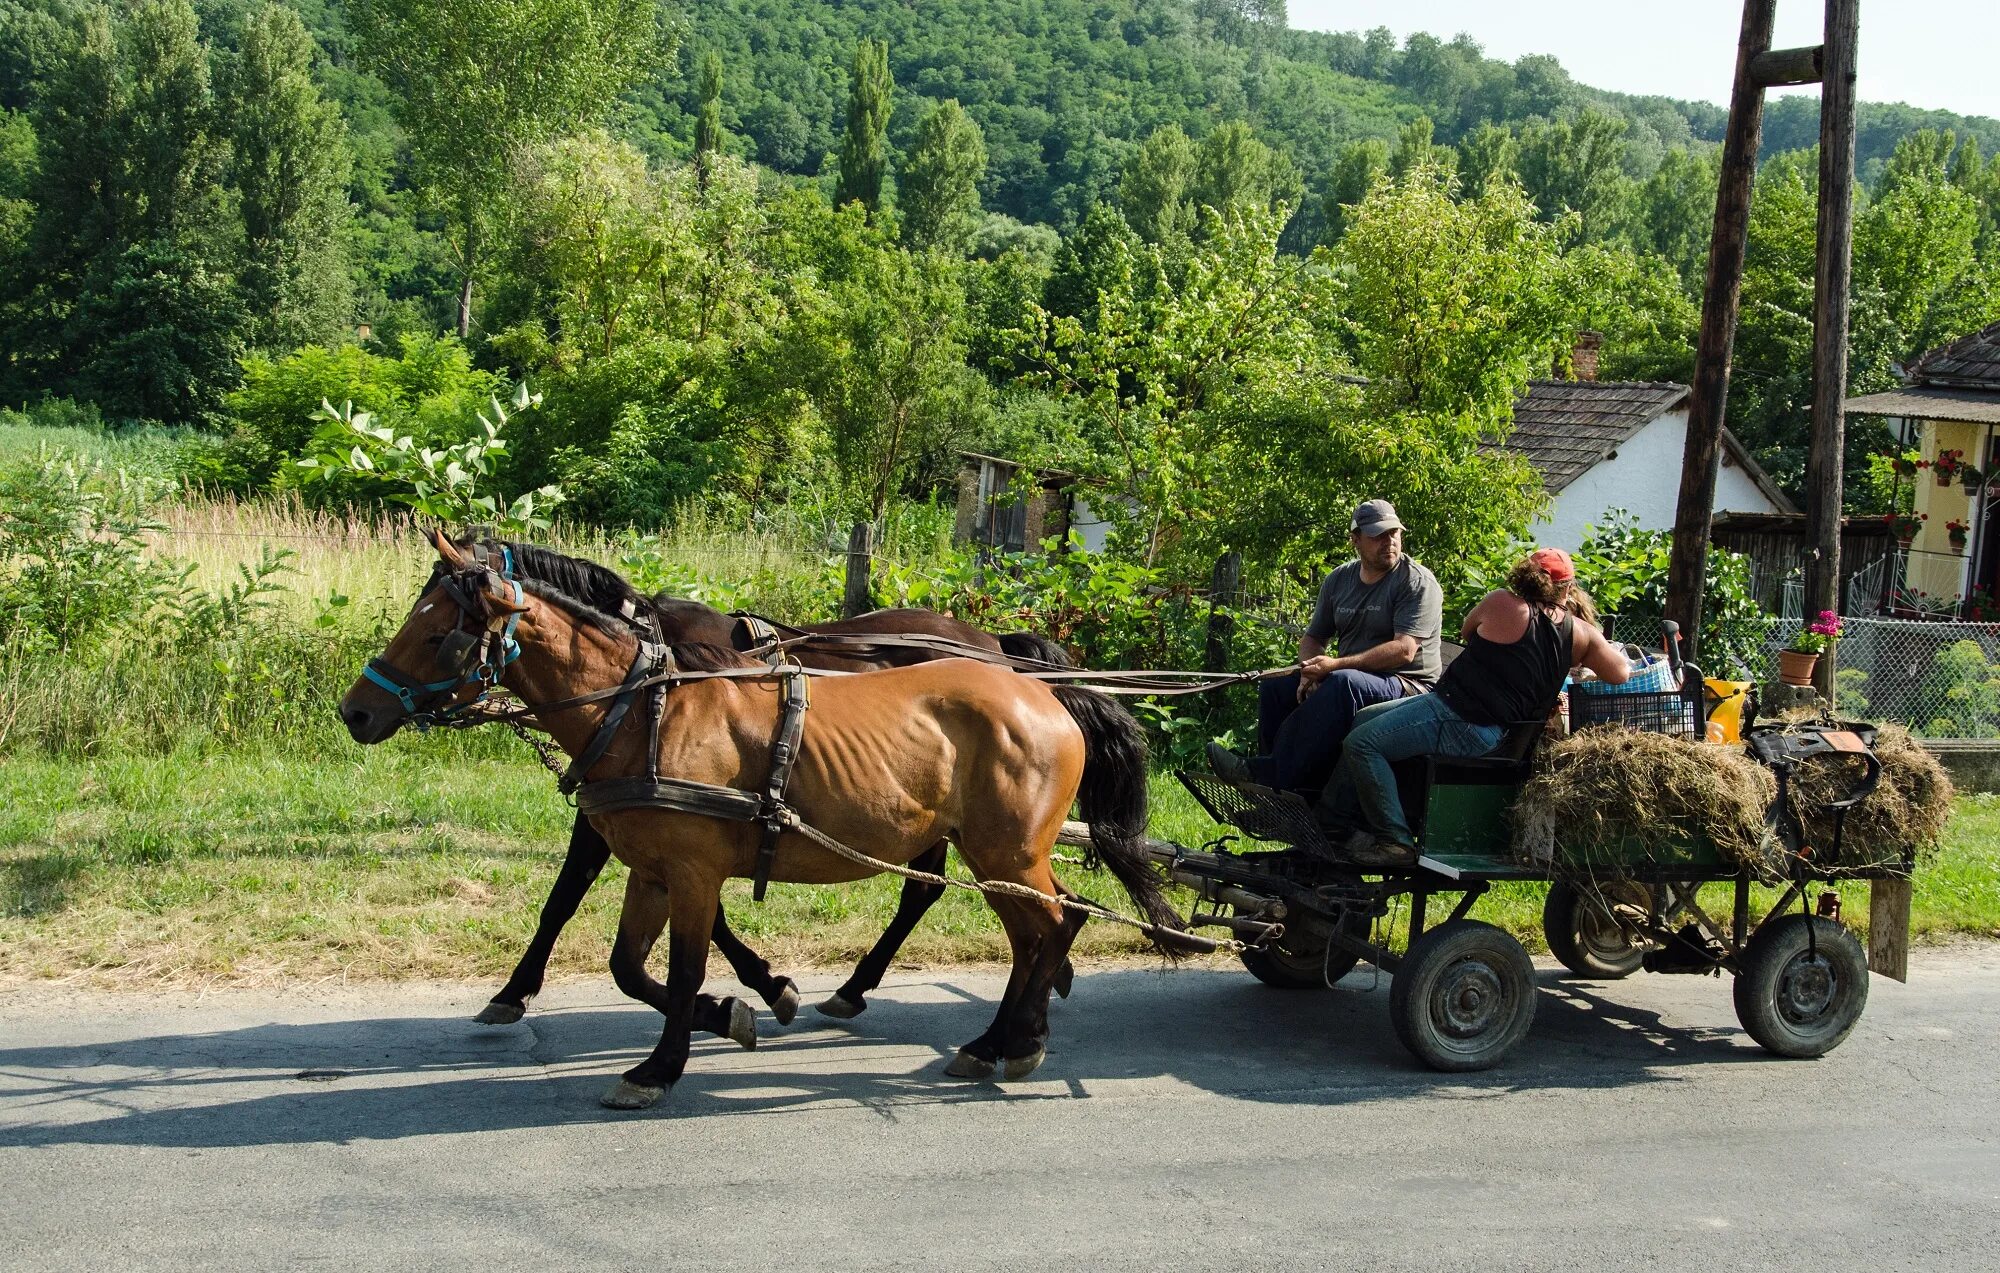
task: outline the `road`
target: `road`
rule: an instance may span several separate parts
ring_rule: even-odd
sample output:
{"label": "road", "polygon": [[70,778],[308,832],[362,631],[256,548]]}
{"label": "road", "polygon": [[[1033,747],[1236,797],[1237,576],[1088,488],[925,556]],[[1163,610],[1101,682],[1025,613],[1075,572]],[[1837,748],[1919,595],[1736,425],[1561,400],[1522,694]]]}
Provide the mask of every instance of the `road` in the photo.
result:
{"label": "road", "polygon": [[1005,1087],[956,1083],[939,1073],[955,1046],[983,1030],[1001,979],[987,971],[899,972],[858,1021],[830,1023],[809,1012],[750,1052],[705,1039],[669,1103],[637,1115],[601,1110],[596,1094],[653,1043],[658,1018],[594,979],[558,986],[523,1026],[472,1026],[485,986],[388,986],[148,994],[18,986],[0,995],[0,1269],[79,1269],[1143,1269],[1808,1268],[1824,1258],[1865,1269],[2000,1269],[2000,945],[1919,952],[1910,986],[1875,978],[1868,1012],[1845,1047],[1814,1063],[1767,1058],[1736,1027],[1726,982],[1680,976],[1578,984],[1545,967],[1535,1033],[1503,1070],[1445,1077],[1415,1067],[1387,1027],[1386,986],[1360,971],[1330,993],[1273,992],[1226,968],[1087,970],[1055,1013],[1049,1062],[1031,1080]]}

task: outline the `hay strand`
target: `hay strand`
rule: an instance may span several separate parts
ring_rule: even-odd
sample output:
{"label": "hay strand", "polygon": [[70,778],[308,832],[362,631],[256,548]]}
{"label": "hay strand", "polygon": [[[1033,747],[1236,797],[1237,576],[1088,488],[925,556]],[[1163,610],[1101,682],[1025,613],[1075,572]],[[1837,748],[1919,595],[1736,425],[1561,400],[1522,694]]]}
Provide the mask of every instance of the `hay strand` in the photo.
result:
{"label": "hay strand", "polygon": [[1567,854],[1587,858],[1611,850],[1667,856],[1696,836],[1708,839],[1721,853],[1766,875],[1783,869],[1764,833],[1767,809],[1776,792],[1772,775],[1737,748],[1717,746],[1616,726],[1586,729],[1540,750],[1536,769],[1516,804],[1516,852],[1527,861],[1552,866],[1558,840]]}
{"label": "hay strand", "polygon": [[[1901,726],[1881,725],[1873,749],[1884,770],[1877,790],[1846,814],[1838,865],[1851,868],[1897,863],[1908,850],[1923,858],[1935,851],[1950,815],[1955,791],[1945,768]],[[1833,845],[1834,816],[1821,808],[1826,802],[1847,797],[1862,774],[1861,765],[1851,757],[1832,755],[1809,758],[1796,766],[1790,788],[1810,844],[1827,851]]]}

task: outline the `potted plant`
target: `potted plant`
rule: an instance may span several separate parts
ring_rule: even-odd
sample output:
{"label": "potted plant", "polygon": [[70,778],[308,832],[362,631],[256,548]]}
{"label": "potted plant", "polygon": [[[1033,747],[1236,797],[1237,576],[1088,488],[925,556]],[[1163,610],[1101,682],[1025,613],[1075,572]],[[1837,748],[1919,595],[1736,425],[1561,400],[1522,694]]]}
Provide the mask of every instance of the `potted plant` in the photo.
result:
{"label": "potted plant", "polygon": [[1890,457],[1891,472],[1898,477],[1913,477],[1921,467],[1927,467],[1927,462],[1923,461],[1913,452],[1903,452]]}
{"label": "potted plant", "polygon": [[1984,475],[1976,468],[1968,464],[1960,466],[1959,479],[1962,491],[1968,495],[1977,495],[1984,483]]}
{"label": "potted plant", "polygon": [[1965,522],[1954,519],[1947,522],[1946,526],[1949,543],[1954,552],[1963,553],[1967,546],[1969,535],[1969,524]]}
{"label": "potted plant", "polygon": [[1832,610],[1824,610],[1811,622],[1803,626],[1780,652],[1780,681],[1789,686],[1810,686],[1818,659],[1841,633],[1840,617]]}
{"label": "potted plant", "polygon": [[1891,512],[1883,515],[1883,519],[1900,547],[1908,549],[1921,528],[1923,522],[1927,520],[1927,514],[1920,514],[1912,512]]}
{"label": "potted plant", "polygon": [[1947,487],[1953,483],[1960,469],[1964,466],[1962,449],[1948,449],[1940,452],[1931,465],[1939,487]]}

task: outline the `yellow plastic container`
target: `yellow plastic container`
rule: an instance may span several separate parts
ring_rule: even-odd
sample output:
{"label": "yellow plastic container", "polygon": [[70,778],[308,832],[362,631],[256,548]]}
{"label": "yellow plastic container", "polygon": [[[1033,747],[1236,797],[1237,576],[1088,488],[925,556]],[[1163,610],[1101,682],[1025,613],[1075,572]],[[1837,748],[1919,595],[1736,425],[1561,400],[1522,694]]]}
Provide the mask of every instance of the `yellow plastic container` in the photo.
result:
{"label": "yellow plastic container", "polygon": [[1748,693],[1754,682],[1704,678],[1704,702],[1707,722],[1706,735],[1708,742],[1741,743],[1743,718]]}

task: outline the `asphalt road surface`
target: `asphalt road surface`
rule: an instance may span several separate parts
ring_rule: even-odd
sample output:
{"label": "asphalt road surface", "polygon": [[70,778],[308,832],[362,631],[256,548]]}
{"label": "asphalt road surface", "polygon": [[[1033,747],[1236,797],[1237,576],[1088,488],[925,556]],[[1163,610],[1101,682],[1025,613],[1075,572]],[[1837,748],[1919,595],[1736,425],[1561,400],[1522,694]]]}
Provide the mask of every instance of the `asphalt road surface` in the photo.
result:
{"label": "asphalt road surface", "polygon": [[1847,1044],[1819,1062],[1768,1058],[1736,1026],[1725,981],[1647,975],[1612,984],[1570,982],[1545,967],[1534,1035],[1503,1069],[1470,1077],[1431,1074],[1402,1052],[1386,1022],[1387,989],[1362,970],[1331,992],[1274,992],[1227,968],[1088,970],[1054,1013],[1049,1061],[1031,1080],[1003,1087],[944,1079],[942,1064],[985,1025],[1002,982],[988,971],[902,972],[849,1024],[804,1014],[787,1030],[760,1014],[759,1051],[704,1038],[671,1100],[644,1114],[601,1110],[596,1095],[654,1043],[658,1018],[594,979],[555,988],[524,1024],[498,1030],[469,1023],[488,986],[402,986],[139,995],[22,986],[0,994],[0,1269],[155,1269],[1389,1269],[2000,1269],[2000,945],[1920,952],[1908,987],[1875,978],[1868,1012]]}

